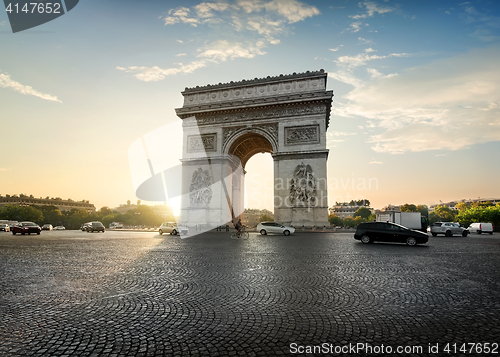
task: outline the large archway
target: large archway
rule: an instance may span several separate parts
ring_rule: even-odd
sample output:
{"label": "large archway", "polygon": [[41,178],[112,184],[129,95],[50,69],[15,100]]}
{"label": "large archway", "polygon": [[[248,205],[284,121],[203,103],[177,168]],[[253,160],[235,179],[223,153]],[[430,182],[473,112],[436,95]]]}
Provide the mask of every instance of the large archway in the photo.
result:
{"label": "large archway", "polygon": [[228,221],[243,212],[243,189],[246,163],[254,155],[261,152],[269,153],[273,156],[274,176],[274,204],[275,220],[297,226],[327,226],[328,210],[326,168],[328,153],[326,146],[326,136],[333,93],[326,90],[327,73],[322,70],[315,72],[310,72],[192,88],[188,88],[183,92],[184,106],[175,110],[183,122],[183,192],[190,193],[182,200],[181,221],[186,224],[194,223],[215,226]]}

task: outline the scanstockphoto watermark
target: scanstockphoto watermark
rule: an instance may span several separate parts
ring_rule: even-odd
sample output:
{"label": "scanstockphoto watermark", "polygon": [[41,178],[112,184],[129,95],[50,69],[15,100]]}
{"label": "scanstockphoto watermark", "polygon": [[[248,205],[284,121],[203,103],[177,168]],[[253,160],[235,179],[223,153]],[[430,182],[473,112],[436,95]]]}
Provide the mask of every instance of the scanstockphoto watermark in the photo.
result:
{"label": "scanstockphoto watermark", "polygon": [[[315,179],[315,186],[321,188],[326,188],[330,191],[341,190],[364,191],[375,190],[379,190],[379,183],[378,178],[372,177],[355,177],[354,172],[351,177],[335,177],[327,179],[325,178],[321,178]],[[292,182],[293,181],[289,179],[264,177],[259,174],[253,174],[247,182],[255,189],[258,190],[262,189],[269,190],[273,189],[278,190],[287,189],[289,191],[292,185],[299,186],[307,186],[309,182],[304,177]]]}
{"label": "scanstockphoto watermark", "polygon": [[[366,191],[379,190],[379,183],[378,178],[370,177],[355,177],[353,173],[351,178],[335,177],[328,179],[318,179],[312,184],[305,179],[292,180],[288,179],[264,177],[259,174],[253,174],[246,183],[249,190],[247,198],[250,204],[256,206],[266,206],[273,205],[278,208],[309,207],[328,206],[328,201],[333,202],[349,202],[354,201],[357,205],[364,206],[366,201]],[[343,194],[337,194],[340,190]],[[300,197],[304,199],[295,199]]]}
{"label": "scanstockphoto watermark", "polygon": [[422,354],[425,350],[423,346],[393,346],[381,344],[379,345],[373,345],[366,343],[351,343],[343,345],[337,345],[330,343],[324,343],[316,345],[303,345],[296,343],[291,343],[289,347],[290,353],[295,354],[317,354],[340,355],[350,354],[351,355],[368,354],[379,355],[387,355],[392,354],[396,355],[407,354]]}

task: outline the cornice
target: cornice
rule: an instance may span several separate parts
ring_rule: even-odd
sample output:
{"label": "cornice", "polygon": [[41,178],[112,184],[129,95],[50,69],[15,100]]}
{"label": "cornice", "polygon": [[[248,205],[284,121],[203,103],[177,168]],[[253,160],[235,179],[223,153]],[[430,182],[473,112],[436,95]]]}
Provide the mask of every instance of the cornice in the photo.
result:
{"label": "cornice", "polygon": [[304,104],[322,102],[328,103],[331,105],[333,95],[333,91],[321,91],[313,93],[307,93],[283,95],[274,97],[254,98],[253,99],[225,102],[214,103],[195,106],[185,107],[175,109],[177,115],[182,119],[192,116],[219,114],[227,112],[243,111],[284,106],[288,106],[298,104]]}
{"label": "cornice", "polygon": [[188,94],[198,93],[215,90],[222,89],[228,89],[233,88],[250,86],[280,82],[287,80],[291,80],[309,78],[322,77],[326,77],[327,73],[322,69],[318,71],[308,71],[301,73],[296,73],[285,75],[281,74],[278,76],[268,76],[264,78],[257,78],[248,80],[244,80],[235,82],[232,81],[228,83],[221,83],[213,85],[199,86],[188,88],[187,86],[182,93],[183,95]]}

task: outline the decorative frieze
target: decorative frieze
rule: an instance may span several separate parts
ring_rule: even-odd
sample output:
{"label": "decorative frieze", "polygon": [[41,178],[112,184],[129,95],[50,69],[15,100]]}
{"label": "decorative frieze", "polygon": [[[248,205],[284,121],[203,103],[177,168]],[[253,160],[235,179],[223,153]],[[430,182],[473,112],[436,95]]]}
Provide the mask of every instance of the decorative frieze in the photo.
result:
{"label": "decorative frieze", "polygon": [[314,143],[319,143],[320,139],[319,130],[319,125],[315,125],[301,126],[289,127],[285,127],[285,145],[299,145],[305,143],[309,144]]}
{"label": "decorative frieze", "polygon": [[289,117],[311,115],[322,114],[326,114],[327,110],[326,104],[320,105],[316,104],[314,105],[296,106],[277,108],[269,108],[257,110],[240,111],[230,112],[219,114],[196,116],[197,125],[208,125],[224,123],[230,123],[253,120],[269,119]]}
{"label": "decorative frieze", "polygon": [[187,137],[188,143],[188,152],[217,151],[217,133],[211,133],[209,134],[195,135],[191,135]]}

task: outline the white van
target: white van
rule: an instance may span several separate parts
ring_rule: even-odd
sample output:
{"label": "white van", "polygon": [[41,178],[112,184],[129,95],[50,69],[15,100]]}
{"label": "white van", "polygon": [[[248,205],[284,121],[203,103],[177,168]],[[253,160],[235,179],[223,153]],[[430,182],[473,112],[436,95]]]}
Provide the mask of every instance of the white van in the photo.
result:
{"label": "white van", "polygon": [[493,227],[492,223],[471,223],[468,229],[470,233],[478,233],[476,234],[486,233],[493,234]]}

